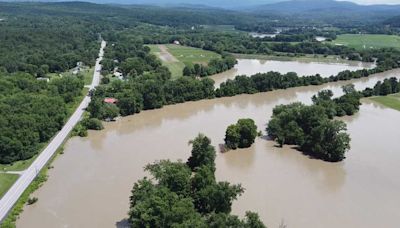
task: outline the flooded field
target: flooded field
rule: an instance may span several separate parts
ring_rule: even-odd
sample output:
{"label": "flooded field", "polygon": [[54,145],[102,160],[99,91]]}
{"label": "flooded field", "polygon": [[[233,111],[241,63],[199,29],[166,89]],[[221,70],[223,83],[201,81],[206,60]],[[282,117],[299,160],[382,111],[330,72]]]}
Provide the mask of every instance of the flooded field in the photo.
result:
{"label": "flooded field", "polygon": [[[341,86],[350,82],[341,82],[327,85],[303,87],[264,93],[201,101],[169,106],[159,110],[146,111],[134,116],[123,118],[116,122],[106,124],[104,131],[90,132],[88,138],[74,138],[68,141],[65,147],[65,153],[56,159],[48,181],[34,195],[40,199],[36,204],[26,207],[17,223],[17,227],[39,227],[43,228],[66,227],[124,227],[124,220],[128,215],[130,191],[134,182],[145,176],[143,168],[146,164],[162,159],[187,159],[190,153],[188,141],[201,132],[211,137],[214,147],[223,142],[226,127],[241,118],[254,118],[260,130],[264,130],[276,104],[286,104],[297,101],[311,103],[311,96],[322,89],[332,89],[336,95],[341,95]],[[258,212],[268,228],[277,228],[282,221],[290,228],[300,228],[321,227],[328,228],[347,227],[374,228],[378,227],[393,228],[398,227],[400,196],[400,154],[398,149],[400,145],[398,130],[400,123],[400,113],[372,103],[364,102],[359,113],[352,117],[345,118],[352,139],[351,148],[344,163],[329,163],[309,158],[290,148],[277,148],[273,142],[258,138],[253,146],[249,149],[217,154],[217,179],[242,184],[246,191],[233,205],[233,213],[242,216],[249,210]],[[351,81],[355,84],[357,89],[363,89],[386,77],[400,76],[400,69],[368,78]]]}
{"label": "flooded field", "polygon": [[328,77],[332,75],[335,75],[340,72],[346,70],[356,71],[357,70],[366,68],[368,69],[374,67],[374,63],[368,63],[352,61],[340,62],[340,61],[328,63],[329,62],[319,62],[303,60],[301,61],[284,61],[270,60],[248,59],[238,59],[238,63],[233,69],[210,77],[215,81],[216,86],[217,86],[228,79],[232,79],[239,75],[245,75],[249,76],[253,75],[257,73],[265,73],[270,71],[274,71],[282,73],[295,72],[300,76],[314,75],[318,73],[323,77]]}

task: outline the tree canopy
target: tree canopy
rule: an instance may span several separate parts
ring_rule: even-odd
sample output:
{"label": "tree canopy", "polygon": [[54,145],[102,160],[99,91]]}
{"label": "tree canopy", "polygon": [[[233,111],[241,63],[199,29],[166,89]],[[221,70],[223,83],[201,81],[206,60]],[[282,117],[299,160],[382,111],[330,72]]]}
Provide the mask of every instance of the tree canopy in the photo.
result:
{"label": "tree canopy", "polygon": [[134,184],[130,201],[129,222],[134,227],[213,227],[264,228],[265,226],[256,213],[251,212],[247,212],[245,219],[241,220],[236,216],[230,214],[232,203],[239,196],[244,192],[243,188],[239,185],[233,185],[227,182],[217,182],[215,176],[215,149],[211,145],[210,139],[201,134],[189,143],[193,144],[192,155],[186,164],[181,162],[173,162],[165,160],[148,165],[145,169],[152,175],[152,179],[145,178]]}
{"label": "tree canopy", "polygon": [[229,126],[228,127],[226,131],[225,138],[225,144],[229,149],[246,148],[250,147],[253,144],[258,133],[257,131],[257,127],[255,124],[254,120],[250,119],[239,119],[237,123]]}

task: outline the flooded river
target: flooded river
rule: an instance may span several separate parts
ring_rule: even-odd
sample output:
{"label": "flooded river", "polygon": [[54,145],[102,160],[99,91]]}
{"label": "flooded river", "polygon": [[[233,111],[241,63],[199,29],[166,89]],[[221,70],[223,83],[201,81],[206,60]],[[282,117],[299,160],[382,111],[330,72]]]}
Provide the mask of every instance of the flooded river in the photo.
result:
{"label": "flooded river", "polygon": [[250,76],[259,73],[265,73],[270,71],[274,71],[282,73],[295,72],[300,76],[305,76],[314,75],[318,73],[323,77],[328,77],[332,75],[335,75],[342,71],[347,70],[355,71],[357,70],[366,68],[369,69],[375,66],[373,63],[367,63],[363,62],[351,61],[323,62],[318,62],[314,60],[285,61],[271,60],[247,59],[238,59],[238,64],[236,64],[234,68],[228,71],[212,76],[211,77],[215,82],[216,86],[217,86],[228,79],[232,79],[239,75],[246,75]]}
{"label": "flooded river", "polygon": [[[145,175],[143,168],[146,164],[162,159],[188,159],[190,152],[188,141],[201,132],[210,137],[215,146],[223,142],[226,127],[241,118],[254,118],[260,130],[264,130],[274,106],[299,101],[311,103],[310,97],[321,89],[332,89],[338,96],[341,92],[340,87],[349,82],[341,82],[320,86],[295,88],[271,92],[195,102],[169,106],[159,110],[146,111],[134,116],[123,118],[115,123],[107,123],[104,131],[90,132],[88,138],[74,138],[68,141],[65,147],[65,153],[56,159],[48,181],[34,195],[40,199],[36,204],[26,207],[17,223],[17,227],[27,228],[34,227],[48,228],[65,227],[94,227],[98,228],[123,227],[128,212],[130,191],[134,183]],[[277,228],[282,221],[290,228],[335,228],[340,227],[363,228],[374,228],[378,227],[395,228],[399,227],[400,207],[400,150],[400,138],[398,131],[400,124],[400,113],[369,102],[365,100],[358,115],[345,118],[352,139],[351,148],[345,161],[340,163],[329,163],[309,158],[290,148],[276,148],[274,143],[259,137],[250,149],[239,150],[217,155],[217,179],[242,184],[246,191],[233,205],[233,213],[242,217],[247,210],[258,212],[268,228]],[[358,90],[374,84],[385,77],[400,75],[400,70],[353,81]]]}

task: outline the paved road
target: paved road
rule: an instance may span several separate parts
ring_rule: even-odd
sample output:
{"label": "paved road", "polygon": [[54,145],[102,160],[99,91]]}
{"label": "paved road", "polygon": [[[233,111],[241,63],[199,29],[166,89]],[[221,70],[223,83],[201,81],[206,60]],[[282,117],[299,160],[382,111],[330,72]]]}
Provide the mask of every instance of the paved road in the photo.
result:
{"label": "paved road", "polygon": [[[31,165],[31,166],[24,171],[19,178],[3,197],[0,201],[0,222],[4,219],[9,211],[17,201],[22,194],[49,160],[55,153],[67,137],[76,124],[79,122],[86,108],[90,102],[90,97],[86,96],[81,103],[77,109],[70,118],[61,130],[51,141]],[[106,42],[102,40],[101,47],[99,53],[99,57],[96,62],[94,74],[92,83],[89,88],[92,89],[99,85],[100,79],[100,75],[101,67],[100,63],[102,59]]]}

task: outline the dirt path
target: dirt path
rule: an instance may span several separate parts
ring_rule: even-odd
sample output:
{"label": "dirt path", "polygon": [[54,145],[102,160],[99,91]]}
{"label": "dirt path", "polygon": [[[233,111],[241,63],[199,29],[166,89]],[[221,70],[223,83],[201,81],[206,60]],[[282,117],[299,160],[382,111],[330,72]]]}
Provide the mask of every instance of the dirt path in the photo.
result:
{"label": "dirt path", "polygon": [[160,48],[159,57],[162,61],[170,63],[179,62],[179,60],[174,57],[168,50],[168,48],[164,45],[158,45],[159,50]]}

